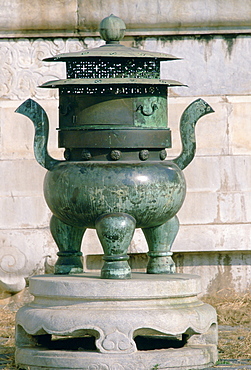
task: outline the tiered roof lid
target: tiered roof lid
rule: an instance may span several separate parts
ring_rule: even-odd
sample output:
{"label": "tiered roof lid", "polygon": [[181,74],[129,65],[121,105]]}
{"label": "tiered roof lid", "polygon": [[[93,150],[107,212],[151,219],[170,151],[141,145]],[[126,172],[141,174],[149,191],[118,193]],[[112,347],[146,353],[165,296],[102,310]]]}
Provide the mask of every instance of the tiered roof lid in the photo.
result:
{"label": "tiered roof lid", "polygon": [[[129,48],[119,43],[124,35],[126,27],[124,21],[113,15],[102,20],[100,24],[100,35],[106,41],[105,45],[96,48],[70,53],[65,53],[44,59],[45,61],[54,62],[66,62],[67,70],[67,79],[46,82],[40,87],[55,87],[83,85],[99,85],[116,84],[120,85],[125,84],[153,85],[184,86],[180,82],[172,80],[164,80],[160,79],[160,62],[165,61],[178,60],[175,56],[163,53],[146,51],[135,48]],[[97,72],[98,67],[101,70],[107,70],[106,76],[102,71]],[[109,72],[113,67],[113,73]],[[104,66],[101,65],[103,60]],[[88,73],[84,71],[88,69]]]}

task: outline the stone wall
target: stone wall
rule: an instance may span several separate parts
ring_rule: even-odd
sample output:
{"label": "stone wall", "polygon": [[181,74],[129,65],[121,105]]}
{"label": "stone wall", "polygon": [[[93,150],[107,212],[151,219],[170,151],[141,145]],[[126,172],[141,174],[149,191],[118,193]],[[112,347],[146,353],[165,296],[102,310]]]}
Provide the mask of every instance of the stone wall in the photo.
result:
{"label": "stone wall", "polygon": [[[247,292],[250,288],[250,271],[251,203],[250,199],[251,173],[250,77],[251,71],[251,5],[250,1],[226,0],[189,0],[185,2],[177,0],[135,0],[79,1],[59,0],[52,2],[40,0],[5,0],[0,10],[0,68],[0,171],[2,180],[0,185],[0,285],[4,290],[17,291],[23,288],[28,277],[35,273],[51,272],[56,258],[56,247],[48,229],[50,214],[43,197],[43,177],[46,171],[35,162],[33,154],[33,128],[30,120],[13,112],[24,100],[31,97],[44,107],[50,117],[50,155],[62,159],[62,151],[57,148],[57,91],[37,88],[45,81],[66,77],[63,63],[45,63],[41,59],[60,53],[95,47],[103,43],[98,36],[97,30],[100,20],[111,13],[121,17],[127,24],[127,32],[123,44],[153,51],[167,52],[183,59],[162,64],[162,77],[180,81],[189,86],[170,90],[168,124],[172,130],[173,148],[168,150],[168,158],[176,157],[181,149],[178,125],[181,114],[189,103],[201,96],[214,108],[215,113],[204,117],[198,122],[196,158],[185,171],[188,190],[186,200],[179,214],[181,227],[173,246],[174,256],[179,271],[200,274],[203,279],[203,293],[230,292]],[[100,266],[102,251],[94,231],[88,230],[82,243],[86,270],[96,269]],[[137,230],[130,249],[133,267],[137,270],[145,267],[147,247],[141,232]]]}

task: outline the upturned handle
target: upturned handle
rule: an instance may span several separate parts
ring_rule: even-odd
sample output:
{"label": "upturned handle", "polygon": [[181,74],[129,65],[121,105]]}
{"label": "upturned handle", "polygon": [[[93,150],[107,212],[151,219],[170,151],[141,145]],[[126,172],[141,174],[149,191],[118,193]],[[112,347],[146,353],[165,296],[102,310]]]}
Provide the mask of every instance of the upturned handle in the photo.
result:
{"label": "upturned handle", "polygon": [[56,164],[62,162],[51,157],[48,153],[47,148],[49,129],[49,124],[48,117],[45,111],[38,103],[31,99],[28,99],[17,108],[15,112],[22,114],[30,118],[33,123],[35,128],[34,145],[34,151],[35,157],[38,163],[42,166],[48,170],[52,170]]}

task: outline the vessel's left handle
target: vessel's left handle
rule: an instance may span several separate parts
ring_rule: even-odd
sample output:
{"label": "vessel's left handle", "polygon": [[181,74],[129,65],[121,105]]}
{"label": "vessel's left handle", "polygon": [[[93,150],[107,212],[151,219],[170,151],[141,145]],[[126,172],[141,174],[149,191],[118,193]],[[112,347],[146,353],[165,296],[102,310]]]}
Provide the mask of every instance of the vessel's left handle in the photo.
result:
{"label": "vessel's left handle", "polygon": [[58,163],[62,162],[51,157],[48,153],[47,147],[49,131],[49,122],[48,117],[45,111],[38,103],[31,99],[29,99],[24,102],[17,108],[15,112],[22,114],[30,118],[33,123],[35,128],[34,145],[34,151],[35,157],[38,163],[42,166],[48,170],[52,170]]}

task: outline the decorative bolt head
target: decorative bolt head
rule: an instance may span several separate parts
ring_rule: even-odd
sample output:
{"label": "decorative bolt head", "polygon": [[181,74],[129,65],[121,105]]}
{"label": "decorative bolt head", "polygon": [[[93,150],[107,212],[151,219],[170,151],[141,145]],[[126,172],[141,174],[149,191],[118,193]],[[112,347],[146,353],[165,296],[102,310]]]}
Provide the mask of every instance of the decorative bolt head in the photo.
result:
{"label": "decorative bolt head", "polygon": [[167,156],[166,150],[164,149],[160,151],[159,156],[161,160],[165,160],[165,159]]}
{"label": "decorative bolt head", "polygon": [[115,161],[119,160],[121,156],[121,152],[118,150],[112,150],[110,154],[111,159]]}
{"label": "decorative bolt head", "polygon": [[103,19],[100,24],[99,29],[100,34],[103,40],[105,40],[107,44],[112,43],[119,43],[120,40],[123,39],[126,28],[126,26],[123,20],[111,14],[110,16]]}
{"label": "decorative bolt head", "polygon": [[149,157],[149,151],[147,150],[142,150],[139,152],[139,156],[140,160],[144,161],[148,159]]}
{"label": "decorative bolt head", "polygon": [[83,149],[81,155],[82,159],[85,161],[87,161],[91,159],[92,157],[91,152],[90,154],[89,150]]}

